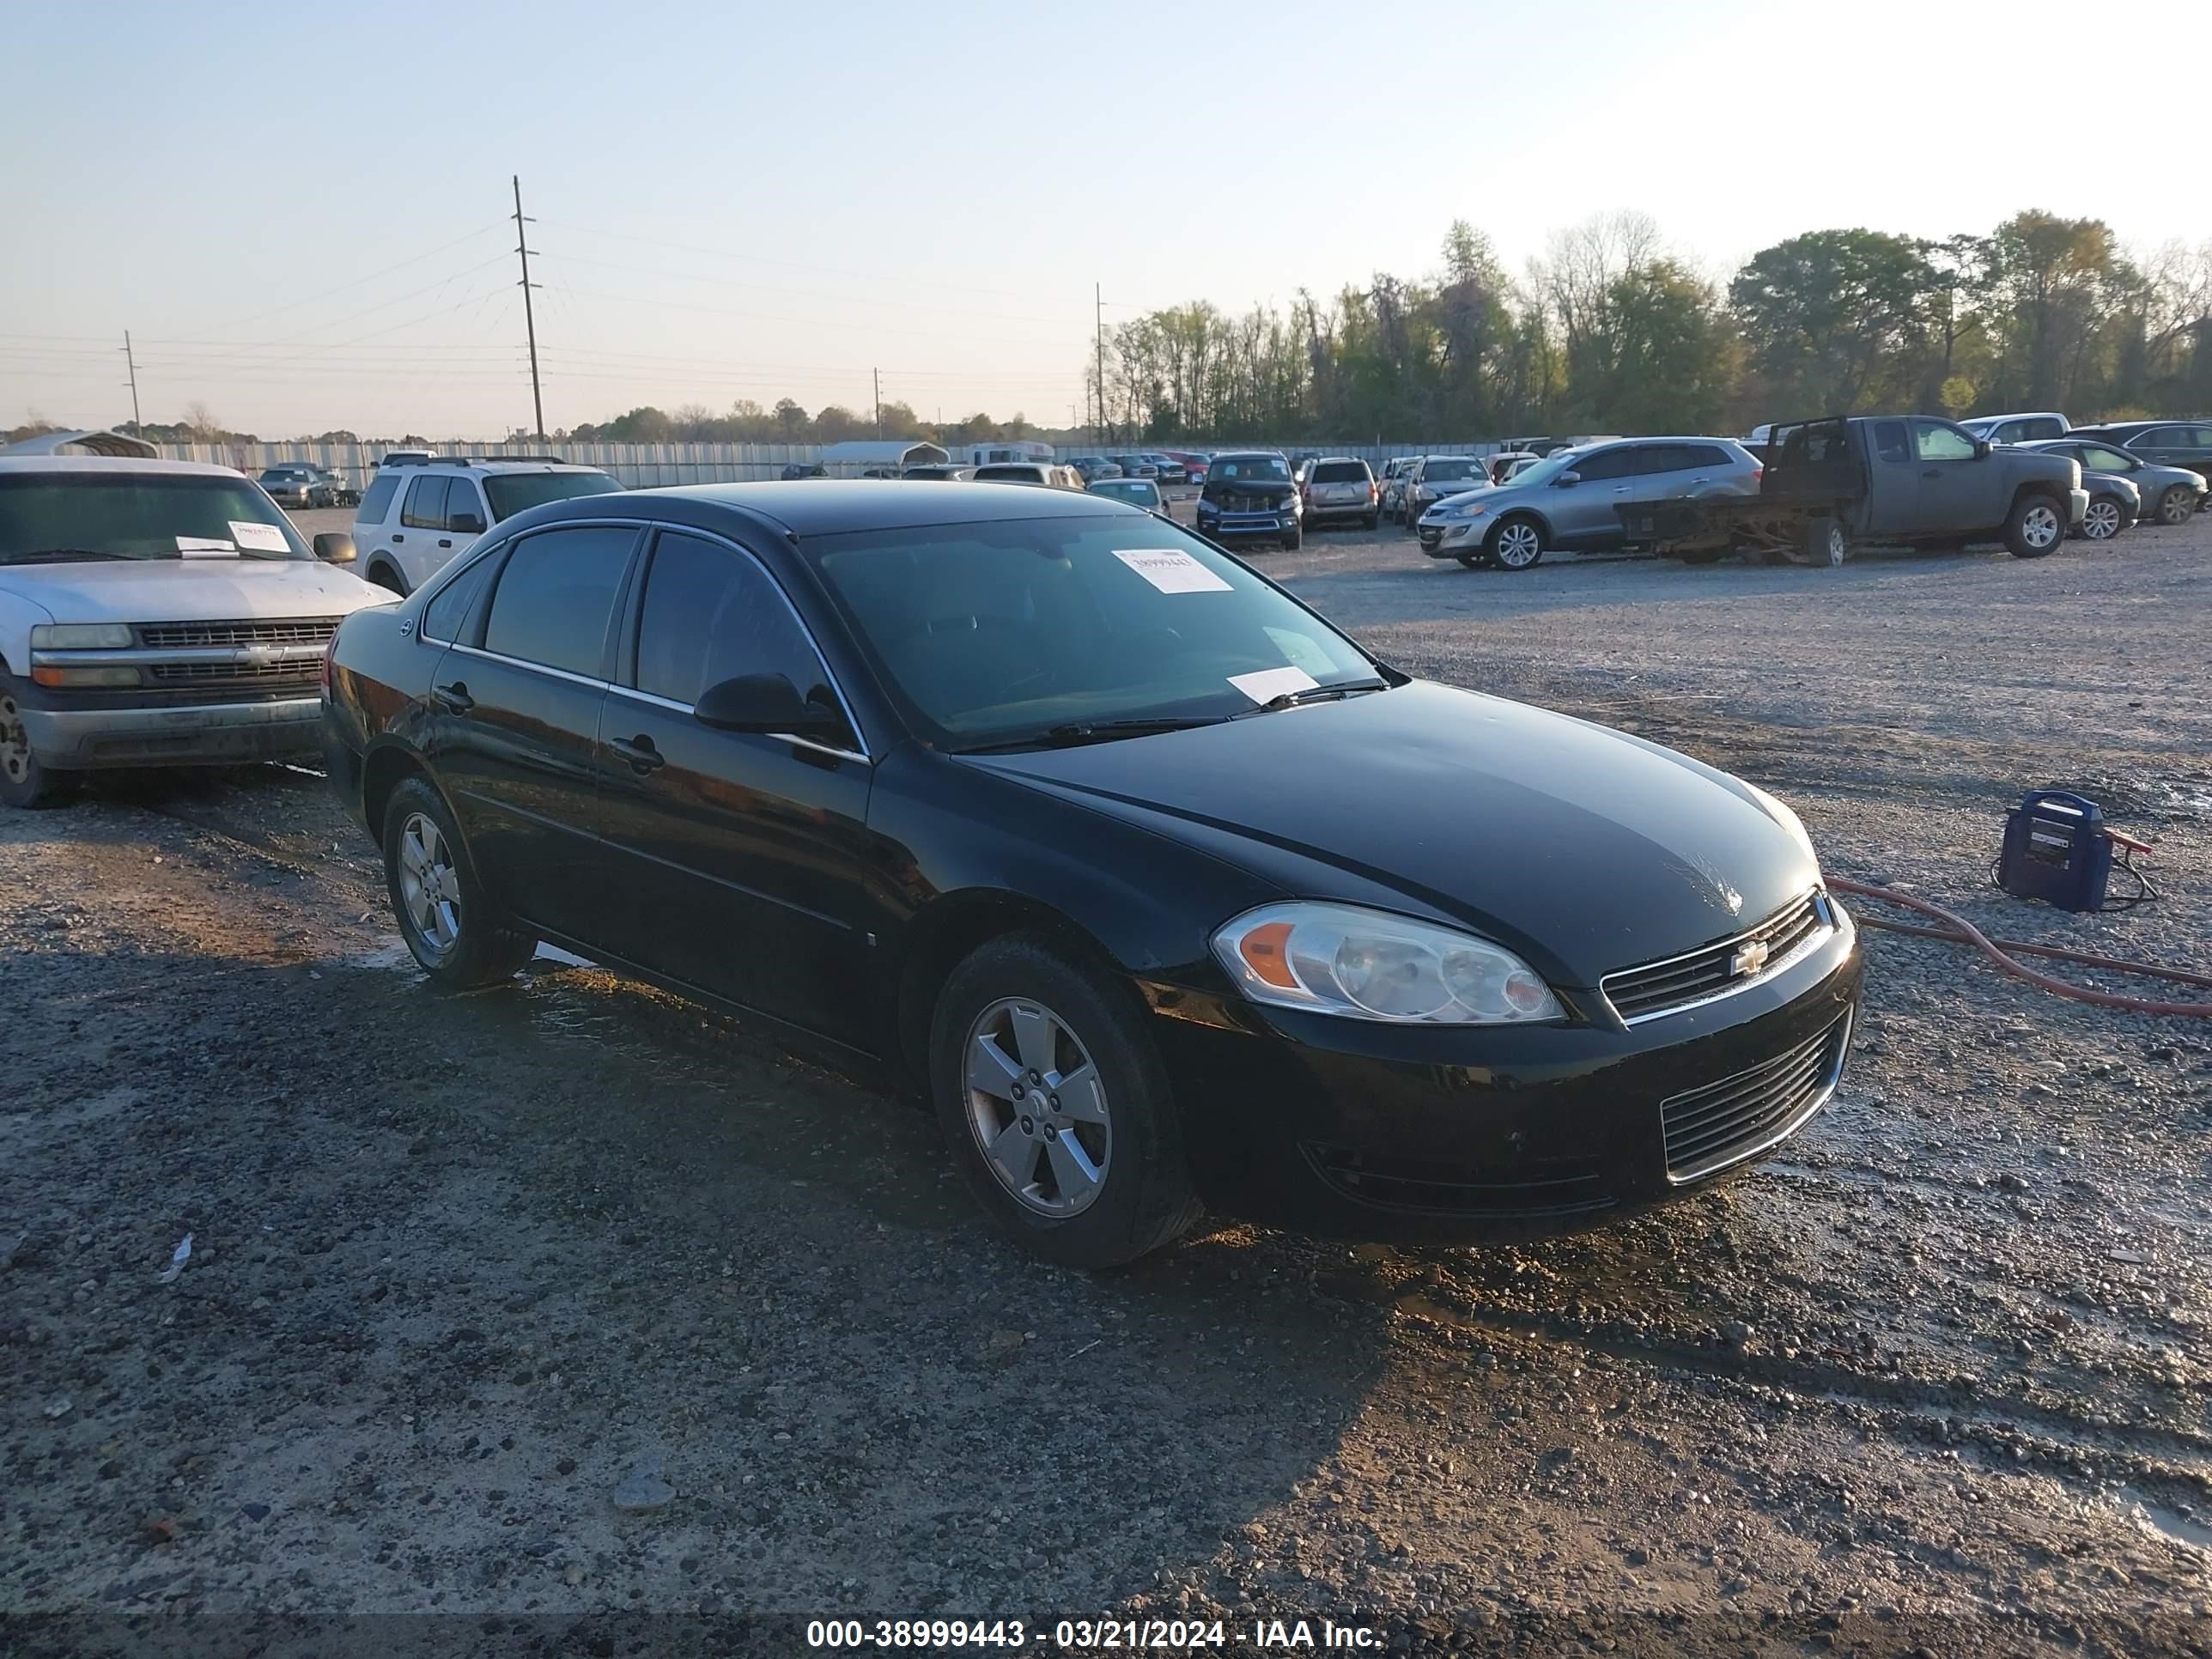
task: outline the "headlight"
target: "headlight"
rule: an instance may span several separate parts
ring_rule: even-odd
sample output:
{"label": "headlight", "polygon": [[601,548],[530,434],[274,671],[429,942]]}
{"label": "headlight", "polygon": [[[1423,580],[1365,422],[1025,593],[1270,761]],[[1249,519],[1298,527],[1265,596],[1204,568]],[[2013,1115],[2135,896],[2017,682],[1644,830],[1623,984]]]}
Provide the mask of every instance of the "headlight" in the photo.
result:
{"label": "headlight", "polygon": [[1763,809],[1791,836],[1808,859],[1817,869],[1820,860],[1812,842],[1801,820],[1792,809],[1781,800],[1747,781],[1737,780],[1743,783]]}
{"label": "headlight", "polygon": [[1354,906],[1295,901],[1261,907],[1224,925],[1212,939],[1216,956],[1249,998],[1263,1004],[1379,1022],[1455,1025],[1522,1023],[1562,1018],[1564,1012],[1545,982],[1527,964],[1501,947],[1450,928]]}
{"label": "headlight", "polygon": [[29,642],[33,649],[91,649],[128,648],[133,642],[131,630],[126,624],[42,624],[33,627]]}
{"label": "headlight", "polygon": [[1488,509],[1486,503],[1471,502],[1453,506],[1448,505],[1440,508],[1437,515],[1440,519],[1454,521],[1469,520],[1485,515]]}

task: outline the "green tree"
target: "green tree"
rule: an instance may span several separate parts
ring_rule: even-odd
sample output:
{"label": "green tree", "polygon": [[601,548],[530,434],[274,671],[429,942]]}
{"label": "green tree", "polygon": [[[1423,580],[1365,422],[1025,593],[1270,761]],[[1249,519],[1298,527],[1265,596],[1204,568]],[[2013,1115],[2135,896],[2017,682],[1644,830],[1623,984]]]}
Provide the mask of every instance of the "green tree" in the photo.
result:
{"label": "green tree", "polygon": [[1936,308],[1936,276],[1917,242],[1865,228],[1813,232],[1789,239],[1755,253],[1729,283],[1729,302],[1742,331],[1748,368],[1771,408],[1807,413],[1896,407],[1917,398]]}

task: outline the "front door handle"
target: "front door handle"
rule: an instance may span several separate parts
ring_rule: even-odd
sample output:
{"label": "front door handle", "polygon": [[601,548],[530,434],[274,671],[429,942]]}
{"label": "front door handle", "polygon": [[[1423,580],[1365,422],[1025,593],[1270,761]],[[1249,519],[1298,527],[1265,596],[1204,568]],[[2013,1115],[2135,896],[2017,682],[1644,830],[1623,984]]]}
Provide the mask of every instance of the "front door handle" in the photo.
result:
{"label": "front door handle", "polygon": [[1614,487],[1612,492],[1617,495],[1622,495],[1632,493],[1632,487],[1625,485]]}
{"label": "front door handle", "polygon": [[469,693],[465,683],[456,682],[450,684],[435,687],[432,693],[432,699],[447,711],[457,715],[466,715],[474,708],[475,700]]}
{"label": "front door handle", "polygon": [[451,538],[441,538],[437,544],[442,548],[450,548],[453,545]]}
{"label": "front door handle", "polygon": [[641,734],[633,739],[613,739],[609,746],[629,764],[634,772],[642,776],[665,764],[665,757],[659,753],[648,736]]}

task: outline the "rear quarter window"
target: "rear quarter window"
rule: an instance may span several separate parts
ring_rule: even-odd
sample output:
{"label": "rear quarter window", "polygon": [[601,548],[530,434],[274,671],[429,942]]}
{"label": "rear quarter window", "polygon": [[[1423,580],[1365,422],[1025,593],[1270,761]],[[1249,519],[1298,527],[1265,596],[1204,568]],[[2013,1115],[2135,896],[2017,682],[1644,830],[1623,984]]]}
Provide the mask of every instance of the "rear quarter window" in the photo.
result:
{"label": "rear quarter window", "polygon": [[397,494],[400,479],[394,474],[382,474],[375,478],[364,493],[357,508],[357,520],[363,523],[381,524],[386,518],[392,501]]}

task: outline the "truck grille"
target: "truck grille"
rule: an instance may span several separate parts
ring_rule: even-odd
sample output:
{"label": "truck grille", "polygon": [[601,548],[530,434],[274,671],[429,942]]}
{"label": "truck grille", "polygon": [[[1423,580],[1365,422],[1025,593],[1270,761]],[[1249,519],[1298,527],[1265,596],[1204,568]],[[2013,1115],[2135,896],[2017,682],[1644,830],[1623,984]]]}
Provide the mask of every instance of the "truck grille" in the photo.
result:
{"label": "truck grille", "polygon": [[[1601,989],[1625,1023],[1635,1024],[1751,986],[1780,970],[1796,953],[1835,927],[1826,896],[1815,890],[1798,898],[1749,931],[1689,953],[1617,972],[1601,978]],[[1755,966],[1744,963],[1747,947],[1759,958]]]}
{"label": "truck grille", "polygon": [[146,671],[155,684],[167,686],[252,688],[277,690],[297,687],[309,688],[319,685],[320,660],[310,659],[262,664],[194,662],[149,664]]}
{"label": "truck grille", "polygon": [[340,619],[333,617],[262,620],[139,623],[135,628],[141,645],[147,649],[201,649],[279,645],[324,645],[333,637]]}
{"label": "truck grille", "polygon": [[1224,511],[1243,513],[1273,512],[1283,510],[1289,505],[1287,500],[1254,494],[1231,494],[1217,498]]}
{"label": "truck grille", "polygon": [[1769,1149],[1810,1118],[1828,1099],[1840,1078],[1849,1040],[1850,1016],[1847,1013],[1823,1031],[1768,1060],[1711,1084],[1668,1097],[1661,1107],[1668,1174],[1676,1183],[1700,1179]]}

